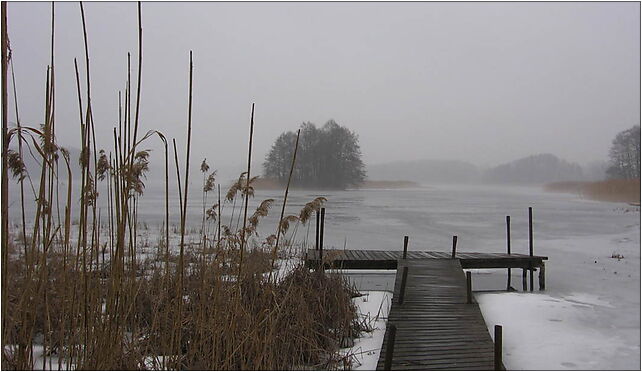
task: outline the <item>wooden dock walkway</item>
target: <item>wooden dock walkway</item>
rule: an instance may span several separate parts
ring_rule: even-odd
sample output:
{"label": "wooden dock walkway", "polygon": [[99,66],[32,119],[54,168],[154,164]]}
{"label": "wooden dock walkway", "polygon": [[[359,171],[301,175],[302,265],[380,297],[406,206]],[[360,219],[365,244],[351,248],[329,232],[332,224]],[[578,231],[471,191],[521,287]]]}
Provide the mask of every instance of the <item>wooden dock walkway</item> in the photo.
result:
{"label": "wooden dock walkway", "polygon": [[[388,319],[388,324],[376,370],[386,370],[386,354],[390,357],[390,370],[429,370],[442,369],[483,370],[504,369],[499,356],[497,360],[500,367],[496,366],[496,350],[478,305],[472,299],[469,303],[469,285],[464,269],[490,268],[523,269],[523,291],[527,290],[526,271],[539,271],[539,290],[545,289],[545,261],[548,257],[517,254],[454,252],[454,258],[452,252],[409,251],[403,259],[403,251],[334,250],[308,250],[306,254],[306,265],[311,268],[320,266],[320,255],[326,268],[355,269],[397,269],[393,296],[393,300]],[[533,286],[531,278],[531,292]]]}
{"label": "wooden dock walkway", "polygon": [[[494,370],[494,346],[477,303],[468,304],[466,278],[459,260],[430,259],[416,260],[399,260],[392,306],[389,313],[388,324],[396,326],[396,334],[393,348],[391,368],[395,370],[422,370],[445,369],[485,370]],[[377,369],[384,370],[384,361],[390,338],[389,326],[384,338]],[[403,270],[404,266],[408,269],[403,304],[399,304]]]}

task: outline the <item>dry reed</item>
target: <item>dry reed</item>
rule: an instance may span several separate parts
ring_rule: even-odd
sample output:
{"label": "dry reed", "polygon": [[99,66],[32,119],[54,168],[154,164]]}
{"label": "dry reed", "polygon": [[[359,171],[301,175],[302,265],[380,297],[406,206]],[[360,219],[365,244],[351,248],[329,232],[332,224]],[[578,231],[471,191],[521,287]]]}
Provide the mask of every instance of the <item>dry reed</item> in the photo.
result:
{"label": "dry reed", "polygon": [[[138,69],[134,116],[131,101],[130,54],[124,98],[119,91],[119,121],[107,150],[98,150],[92,110],[89,41],[84,9],[80,3],[85,53],[85,89],[82,93],[79,64],[74,59],[81,140],[78,224],[72,223],[72,170],[69,152],[57,145],[55,133],[54,12],[52,4],[51,63],[47,70],[44,126],[40,129],[22,126],[7,130],[7,62],[6,3],[2,3],[3,81],[2,264],[2,368],[7,369],[264,369],[336,368],[346,361],[337,351],[363,330],[351,300],[355,290],[338,274],[311,271],[299,263],[281,278],[275,276],[277,252],[293,248],[292,237],[284,244],[272,235],[261,241],[256,230],[275,200],[265,199],[248,219],[249,198],[254,196],[250,168],[254,119],[253,105],[248,153],[248,167],[223,199],[213,174],[204,178],[204,207],[208,192],[217,186],[218,204],[203,210],[200,245],[187,244],[187,212],[191,137],[193,67],[190,53],[188,126],[184,179],[181,179],[176,140],[172,139],[179,195],[180,243],[171,245],[169,230],[169,158],[167,138],[155,130],[138,139],[143,54],[141,6],[138,2]],[[138,149],[156,133],[165,147],[165,216],[161,240],[152,254],[143,254],[138,229],[138,207],[145,190],[144,178],[149,166],[149,151]],[[9,239],[7,202],[9,161],[24,195],[23,179],[35,184],[31,191],[36,202],[35,214],[29,224],[23,214],[18,239]],[[284,235],[292,223],[305,223],[326,199],[320,197],[307,204],[299,215],[284,216],[287,188],[276,235]],[[24,165],[22,146],[36,153],[41,165],[38,178],[32,181]],[[60,208],[58,163],[61,156],[67,171],[67,191]],[[99,198],[107,198],[107,222],[105,228],[97,206]],[[220,224],[224,205],[233,204],[229,226]],[[216,233],[209,239],[204,233],[206,221],[217,222]],[[243,225],[239,230],[240,211],[235,211],[237,194],[242,196]],[[20,151],[7,153],[10,140],[17,137]],[[105,182],[106,192],[98,193],[98,183]],[[236,212],[237,227],[231,227]]]}

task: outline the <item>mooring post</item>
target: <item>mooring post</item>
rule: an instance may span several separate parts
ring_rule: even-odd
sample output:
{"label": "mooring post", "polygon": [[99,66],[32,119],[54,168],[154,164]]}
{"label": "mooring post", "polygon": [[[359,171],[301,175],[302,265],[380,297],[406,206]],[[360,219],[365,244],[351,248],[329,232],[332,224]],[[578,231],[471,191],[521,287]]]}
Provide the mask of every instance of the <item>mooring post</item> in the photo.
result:
{"label": "mooring post", "polygon": [[[511,253],[511,248],[510,227],[510,216],[506,216],[506,228],[507,248],[507,254],[510,255]],[[507,268],[507,291],[511,291],[511,268]]]}
{"label": "mooring post", "polygon": [[392,370],[392,361],[393,357],[395,340],[396,336],[396,327],[393,323],[387,328],[389,329],[388,336],[385,353],[384,366],[384,370]]}
{"label": "mooring post", "polygon": [[324,229],[325,209],[326,208],[321,208],[320,217],[320,226],[319,247],[319,255],[320,265],[323,270],[323,249]]}
{"label": "mooring post", "polygon": [[409,238],[408,236],[404,236],[404,242],[403,255],[403,259],[406,259],[407,257],[408,240]]}
{"label": "mooring post", "polygon": [[319,236],[320,218],[320,212],[318,209],[316,212],[316,221],[315,240],[315,250],[319,251]]}
{"label": "mooring post", "polygon": [[452,253],[452,259],[455,259],[456,255],[456,251],[457,241],[458,237],[457,236],[453,236]]}
{"label": "mooring post", "polygon": [[522,274],[522,283],[523,291],[527,291],[527,269],[523,269]]}
{"label": "mooring post", "polygon": [[400,305],[403,304],[405,295],[405,291],[407,282],[408,270],[408,266],[404,266],[402,274],[402,279],[399,293],[399,297],[398,302]]}
{"label": "mooring post", "polygon": [[472,275],[470,271],[467,271],[466,273],[467,285],[467,302],[468,304],[472,304]]}
{"label": "mooring post", "polygon": [[532,293],[534,285],[533,272],[532,260],[533,254],[533,226],[532,207],[529,207],[528,212],[529,210],[529,256],[531,257],[529,267],[530,265],[530,290]]}
{"label": "mooring post", "polygon": [[502,325],[495,325],[494,328],[494,370],[503,370],[502,355]]}
{"label": "mooring post", "polygon": [[539,269],[539,289],[540,291],[544,291],[545,289],[545,265],[543,261]]}

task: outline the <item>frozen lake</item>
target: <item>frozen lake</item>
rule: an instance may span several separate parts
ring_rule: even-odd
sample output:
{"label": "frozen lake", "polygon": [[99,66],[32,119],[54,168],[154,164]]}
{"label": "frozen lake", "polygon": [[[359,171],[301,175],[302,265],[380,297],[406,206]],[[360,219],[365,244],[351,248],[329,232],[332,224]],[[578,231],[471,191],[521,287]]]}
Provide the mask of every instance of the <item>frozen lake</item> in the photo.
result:
{"label": "frozen lake", "polygon": [[[319,196],[326,196],[325,248],[402,249],[403,235],[410,236],[409,249],[450,251],[453,235],[458,235],[458,251],[505,252],[505,216],[511,215],[512,253],[528,253],[528,206],[533,207],[535,254],[547,256],[547,292],[531,294],[482,294],[477,296],[487,322],[504,325],[504,348],[507,367],[513,369],[640,369],[640,209],[623,203],[610,203],[585,200],[573,195],[542,192],[541,188],[478,186],[428,186],[416,189],[331,191],[291,190],[286,214],[298,214],[304,204]],[[163,183],[148,182],[146,194],[140,201],[139,220],[148,222],[151,234],[164,219]],[[276,202],[258,229],[265,236],[275,232],[283,191],[257,191],[250,204],[249,215],[263,199],[274,198]],[[505,271],[475,273],[474,283],[475,289],[502,289],[505,285]],[[188,226],[200,228],[202,201],[198,187],[194,185],[188,206]],[[292,228],[288,233],[293,239],[314,241],[314,218],[309,225]],[[11,188],[11,219],[19,218],[16,187]],[[370,280],[354,279],[377,289],[387,289],[389,276],[374,284]],[[175,196],[171,201],[173,225],[178,221],[178,203]],[[223,224],[230,223],[231,202],[223,208]],[[514,270],[513,286],[521,290],[521,272]],[[236,224],[240,203],[238,199],[232,225]],[[215,194],[210,192],[208,206],[215,203]]]}

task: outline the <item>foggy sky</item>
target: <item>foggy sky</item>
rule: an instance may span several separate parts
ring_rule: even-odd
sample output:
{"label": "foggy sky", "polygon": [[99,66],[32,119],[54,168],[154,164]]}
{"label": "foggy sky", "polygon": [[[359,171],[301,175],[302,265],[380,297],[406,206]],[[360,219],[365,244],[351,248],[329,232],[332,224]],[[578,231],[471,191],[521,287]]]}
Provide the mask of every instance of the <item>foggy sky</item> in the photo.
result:
{"label": "foggy sky", "polygon": [[[256,101],[254,158],[262,160],[276,137],[284,130],[294,130],[305,120],[321,125],[330,118],[357,132],[366,164],[427,158],[466,160],[478,165],[493,165],[531,154],[549,152],[578,163],[607,159],[609,144],[617,132],[640,123],[640,3],[166,3],[142,3],[144,44],[140,132],[157,128],[184,147],[186,136],[189,49],[194,52],[193,162],[207,157],[215,168],[222,163],[242,165],[246,156],[250,107]],[[100,148],[112,148],[111,132],[118,119],[118,90],[125,90],[127,52],[132,52],[132,78],[137,72],[137,16],[135,3],[85,3],[91,63],[93,113]],[[45,72],[49,61],[50,3],[8,3],[8,25],[16,76],[22,125],[43,123]],[[78,147],[80,135],[73,58],[77,56],[82,77],[85,67],[79,3],[56,3],[55,51],[56,85],[56,119],[59,142]],[[12,109],[9,121],[16,121]]]}

